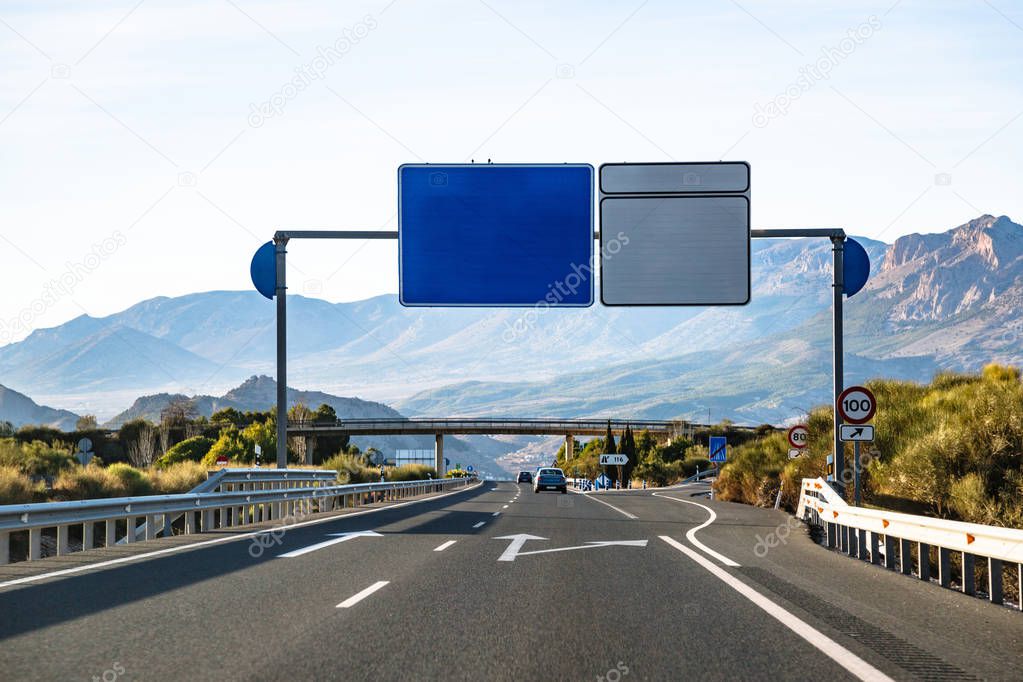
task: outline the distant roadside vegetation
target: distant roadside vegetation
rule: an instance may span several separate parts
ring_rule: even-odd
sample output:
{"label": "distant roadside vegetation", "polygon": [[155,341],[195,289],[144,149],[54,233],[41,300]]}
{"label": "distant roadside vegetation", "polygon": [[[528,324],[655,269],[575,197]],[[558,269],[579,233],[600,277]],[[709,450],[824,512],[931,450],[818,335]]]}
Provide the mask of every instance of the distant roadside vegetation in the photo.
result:
{"label": "distant roadside vegetation", "polygon": [[[861,457],[866,464],[862,477],[864,504],[872,506],[973,522],[1023,528],[1023,385],[1019,368],[990,364],[978,374],[940,373],[928,384],[890,380],[873,380],[866,384],[877,396],[876,442],[862,449]],[[784,433],[773,433],[733,449],[714,486],[719,498],[763,506],[771,506],[780,487],[783,504],[791,510],[797,505],[801,479],[825,476],[826,456],[832,452],[832,410],[822,406],[809,414],[810,440],[803,456],[789,461],[787,454],[789,448]],[[851,467],[852,447],[848,443],[844,458]]]}
{"label": "distant roadside vegetation", "polygon": [[753,429],[735,427],[732,422],[726,420],[714,426],[696,431],[691,439],[681,437],[660,442],[646,430],[635,433],[629,427],[616,438],[609,426],[605,436],[591,439],[584,444],[574,441],[574,458],[566,459],[566,448],[563,444],[557,453],[555,465],[563,469],[567,476],[593,479],[605,472],[614,484],[619,479],[619,468],[615,466],[602,467],[599,463],[600,454],[627,454],[629,463],[621,468],[622,485],[641,486],[644,481],[653,486],[664,486],[676,483],[701,471],[706,471],[711,465],[707,446],[699,443],[706,442],[709,435],[723,435],[728,437],[729,443],[740,444],[776,430],[767,424]]}
{"label": "distant roadside vegetation", "polygon": [[[50,427],[26,426],[16,429],[8,423],[0,423],[0,504],[86,499],[186,492],[200,483],[223,456],[230,466],[254,466],[257,445],[262,449],[262,465],[273,464],[276,450],[276,412],[240,412],[230,408],[214,413],[209,419],[195,414],[194,407],[185,400],[168,405],[157,424],[143,419],[128,421],[116,433],[97,429],[95,417],[83,417],[74,432],[64,432]],[[339,471],[339,483],[380,481],[380,467],[372,465],[373,448],[364,453],[342,436],[318,436],[314,448],[314,465]],[[337,418],[333,408],[325,404],[314,410],[300,404],[289,409],[289,419],[332,423]],[[421,465],[386,468],[384,473],[386,480],[410,480],[437,476],[434,468]],[[295,437],[288,442],[288,463],[295,465],[305,460],[305,439]],[[94,457],[85,467],[76,458],[77,444],[84,438],[91,440]]]}

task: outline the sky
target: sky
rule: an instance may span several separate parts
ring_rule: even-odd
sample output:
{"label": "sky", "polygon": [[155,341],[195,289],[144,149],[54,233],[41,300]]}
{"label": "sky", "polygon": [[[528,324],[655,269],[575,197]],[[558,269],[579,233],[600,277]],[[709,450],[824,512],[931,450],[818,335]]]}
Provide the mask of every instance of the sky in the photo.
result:
{"label": "sky", "polygon": [[[906,233],[944,231],[986,212],[1023,220],[1018,163],[1023,142],[1023,3],[998,0],[835,2],[678,1],[382,0],[371,2],[261,2],[252,0],[61,2],[0,1],[0,346],[82,314],[106,316],[150,297],[219,289],[248,289],[250,255],[278,229],[396,229],[397,167],[406,162],[610,162],[744,160],[751,164],[753,228],[834,227],[889,242]],[[397,249],[394,241],[293,242],[289,250],[289,291],[342,302],[397,291]]]}

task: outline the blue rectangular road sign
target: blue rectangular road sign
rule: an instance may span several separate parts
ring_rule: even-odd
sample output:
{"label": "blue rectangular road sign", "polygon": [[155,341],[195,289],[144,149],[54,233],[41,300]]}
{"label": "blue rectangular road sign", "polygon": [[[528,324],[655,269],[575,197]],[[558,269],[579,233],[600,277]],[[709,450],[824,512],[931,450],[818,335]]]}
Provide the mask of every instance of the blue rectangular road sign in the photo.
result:
{"label": "blue rectangular road sign", "polygon": [[727,454],[727,441],[726,437],[718,436],[711,436],[709,439],[709,445],[710,461],[715,462],[725,462]]}
{"label": "blue rectangular road sign", "polygon": [[399,299],[404,306],[525,306],[580,307],[593,304],[593,242],[594,170],[589,164],[460,164],[456,165],[406,164],[399,167]]}

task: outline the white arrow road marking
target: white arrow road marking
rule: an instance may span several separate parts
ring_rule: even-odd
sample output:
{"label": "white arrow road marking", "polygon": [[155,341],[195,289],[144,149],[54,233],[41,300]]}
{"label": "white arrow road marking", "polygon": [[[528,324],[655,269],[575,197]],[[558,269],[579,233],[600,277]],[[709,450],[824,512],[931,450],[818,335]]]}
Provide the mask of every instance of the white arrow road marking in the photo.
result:
{"label": "white arrow road marking", "polygon": [[585,545],[523,552],[519,552],[518,556],[547,553],[569,551],[575,550],[608,546],[624,546],[647,547],[648,540],[632,540],[630,541],[588,541]]}
{"label": "white arrow road marking", "polygon": [[315,551],[323,548],[359,537],[382,537],[382,535],[374,531],[357,531],[342,533],[332,534],[333,539],[324,541],[279,555],[275,558],[291,558]]}
{"label": "white arrow road marking", "polygon": [[526,534],[504,536],[493,538],[499,540],[513,540],[499,558],[498,561],[514,561],[519,549],[529,540],[547,540],[547,538]]}
{"label": "white arrow road marking", "polygon": [[389,584],[389,581],[379,581],[345,600],[337,605],[336,608],[350,608],[376,591]]}
{"label": "white arrow road marking", "polygon": [[622,546],[647,547],[648,540],[608,541],[590,541],[583,545],[530,551],[519,551],[528,540],[546,540],[546,538],[525,534],[520,534],[493,538],[499,540],[503,539],[512,540],[509,546],[497,561],[513,561],[519,556],[570,551],[584,549],[612,546]]}

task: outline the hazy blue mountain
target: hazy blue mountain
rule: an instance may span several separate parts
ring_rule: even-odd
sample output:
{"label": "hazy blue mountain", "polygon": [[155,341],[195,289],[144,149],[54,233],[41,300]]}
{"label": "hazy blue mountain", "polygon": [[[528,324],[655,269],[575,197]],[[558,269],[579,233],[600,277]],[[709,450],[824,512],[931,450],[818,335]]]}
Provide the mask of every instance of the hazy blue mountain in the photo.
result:
{"label": "hazy blue mountain", "polygon": [[[242,412],[267,410],[276,404],[276,382],[268,376],[252,376],[240,385],[219,396],[202,395],[190,396],[164,393],[141,396],[126,410],[113,417],[104,426],[118,429],[123,423],[132,419],[142,418],[159,422],[162,411],[173,401],[188,400],[195,408],[197,415],[209,417],[215,412],[223,409],[232,408]],[[399,412],[384,404],[348,397],[340,397],[317,391],[305,391],[288,387],[288,408],[300,402],[315,410],[320,404],[327,404],[334,408],[339,418],[348,419],[383,418],[396,419],[403,418]]]}
{"label": "hazy blue mountain", "polygon": [[[753,300],[745,307],[710,308],[466,309],[402,308],[392,294],[340,305],[300,296],[289,297],[289,384],[316,388],[330,395],[356,395],[394,405],[407,414],[632,414],[648,416],[696,416],[707,409],[750,419],[782,417],[791,412],[785,402],[825,400],[830,360],[831,243],[826,240],[754,240],[752,254]],[[253,375],[274,373],[274,305],[256,293],[219,291],[148,300],[105,318],[81,317],[53,329],[38,330],[22,342],[0,348],[0,380],[21,391],[46,395],[46,400],[76,410],[88,396],[89,411],[108,417],[124,409],[124,394],[200,394],[211,408],[228,397],[222,393]],[[846,303],[847,347],[850,377],[872,372],[924,379],[935,367],[972,368],[989,361],[1019,362],[1018,320],[1023,309],[1023,228],[1004,217],[984,216],[941,234],[909,235],[890,245],[861,239],[872,259],[873,274],[865,289]]]}
{"label": "hazy blue mountain", "polygon": [[0,421],[8,421],[16,427],[28,424],[50,426],[64,430],[73,430],[75,426],[79,416],[69,411],[39,405],[27,396],[4,386],[0,384]]}

